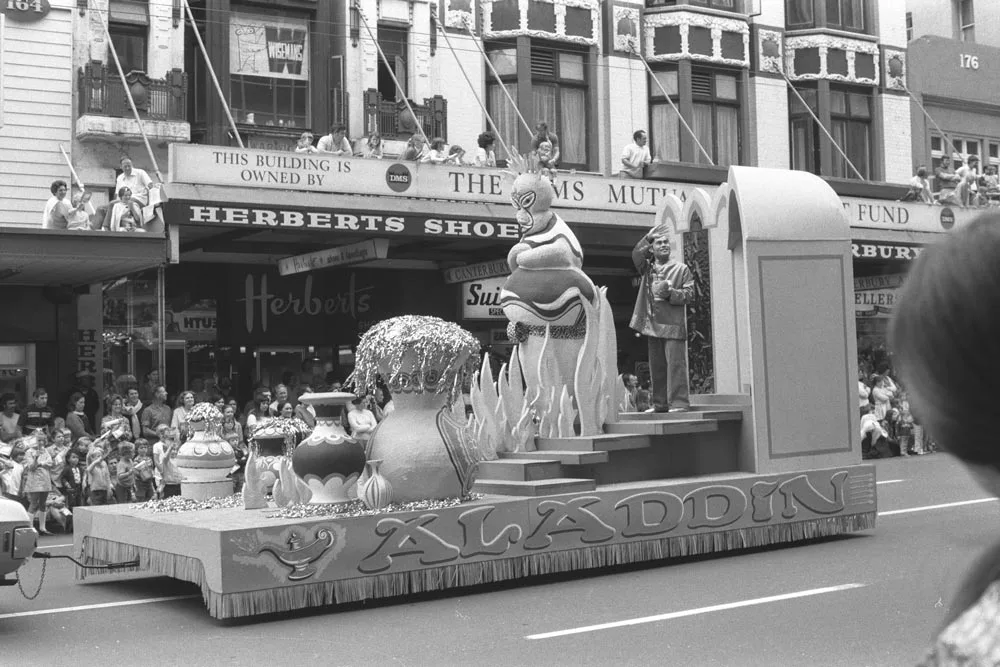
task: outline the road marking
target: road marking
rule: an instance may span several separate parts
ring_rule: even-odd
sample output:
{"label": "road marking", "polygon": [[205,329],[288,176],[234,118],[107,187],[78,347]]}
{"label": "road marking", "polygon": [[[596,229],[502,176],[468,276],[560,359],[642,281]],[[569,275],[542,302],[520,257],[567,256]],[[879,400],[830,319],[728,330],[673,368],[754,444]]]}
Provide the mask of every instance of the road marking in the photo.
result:
{"label": "road marking", "polygon": [[70,547],[74,546],[73,543],[68,543],[64,544],[39,544],[38,547],[41,548],[57,548]]}
{"label": "road marking", "polygon": [[939,509],[994,502],[1000,499],[995,497],[972,500],[926,506],[897,510],[887,511],[878,513],[878,517],[918,512]]}
{"label": "road marking", "polygon": [[740,601],[656,615],[544,633],[529,635],[524,638],[529,640],[544,639],[649,623],[670,620],[709,613],[751,606],[818,595],[865,587],[868,584],[858,583],[850,583],[841,585]]}
{"label": "road marking", "polygon": [[201,596],[197,595],[181,595],[179,596],[173,596],[96,604],[70,607],[48,609],[4,614],[0,615],[0,620],[13,618],[65,613],[80,611],[138,605],[197,598]]}
{"label": "road marking", "polygon": [[876,485],[881,485],[899,483],[906,481],[907,480],[901,479],[894,479],[892,480],[886,480],[878,481],[877,480]]}

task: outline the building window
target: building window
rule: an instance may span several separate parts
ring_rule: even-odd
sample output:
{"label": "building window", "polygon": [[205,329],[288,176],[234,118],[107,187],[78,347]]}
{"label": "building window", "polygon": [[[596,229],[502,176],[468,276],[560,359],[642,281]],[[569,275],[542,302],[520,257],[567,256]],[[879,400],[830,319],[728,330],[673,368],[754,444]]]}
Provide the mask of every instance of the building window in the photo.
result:
{"label": "building window", "polygon": [[973,0],[958,0],[958,17],[959,37],[961,41],[970,42],[975,42],[975,24]]}
{"label": "building window", "polygon": [[586,169],[588,164],[587,147],[588,126],[587,121],[587,99],[586,54],[567,51],[564,47],[558,50],[533,47],[531,51],[532,115],[535,123],[543,122],[559,137],[561,158],[560,163],[565,168]]}
{"label": "building window", "polygon": [[[830,97],[831,131],[834,140],[857,170],[863,179],[867,180],[871,178],[872,149],[872,125],[871,92],[831,89]],[[858,176],[840,153],[834,149],[832,176],[842,178],[857,178]]]}
{"label": "building window", "polygon": [[[516,111],[504,93],[503,88],[519,108],[517,89],[517,63],[516,48],[511,46],[488,51],[489,60],[500,76],[502,84],[496,82],[496,78],[490,75],[487,80],[487,106],[489,113],[501,134],[501,139],[506,142],[516,141],[520,124]],[[497,157],[501,159],[509,159],[498,140],[495,146]]]}
{"label": "building window", "polygon": [[[961,137],[952,135],[951,151],[950,155],[953,159],[953,165],[956,169],[968,160],[970,156],[982,157],[982,140],[977,138]],[[932,167],[936,169],[940,164],[942,158],[946,156],[947,142],[942,140],[939,134],[931,134],[931,155]],[[990,141],[988,145],[989,155],[989,163],[994,163],[1000,156],[995,154],[998,148],[998,144]]]}
{"label": "building window", "polygon": [[308,21],[303,18],[257,15],[235,11],[230,16],[230,68],[232,109],[237,122],[252,125],[295,128],[309,126],[309,40]]}
{"label": "building window", "polygon": [[[691,125],[695,135],[717,166],[740,165],[739,149],[740,145],[739,117],[740,111],[740,89],[738,74],[693,70],[692,77],[693,113]],[[708,163],[700,150],[696,150],[694,162],[699,163]]]}
{"label": "building window", "polygon": [[[109,30],[111,41],[122,67],[123,72],[137,71],[146,72],[147,30],[144,26],[129,24],[109,23]],[[114,62],[109,49],[108,62],[110,67],[114,68]]]}
{"label": "building window", "polygon": [[785,0],[786,18],[786,29],[825,28],[855,32],[868,32],[866,13],[868,4],[867,0]]}
{"label": "building window", "polygon": [[403,96],[408,96],[407,56],[408,50],[408,31],[404,29],[378,25],[378,40],[381,48],[392,68],[392,75],[382,58],[378,58],[378,89],[384,100],[397,100],[401,97],[393,78],[394,74],[403,92]]}
{"label": "building window", "polygon": [[745,12],[742,6],[744,4],[739,0],[646,0],[645,6],[650,8],[655,7],[684,5],[685,4],[694,6],[709,7],[726,11],[737,12]]}
{"label": "building window", "polygon": [[654,70],[655,81],[650,81],[650,147],[652,156],[660,162],[680,162],[680,135],[681,127],[677,113],[663,94],[664,90],[675,105],[679,105],[678,74],[676,69]]}
{"label": "building window", "polygon": [[[806,108],[794,93],[789,92],[790,125],[791,141],[791,169],[806,171],[816,174],[820,174],[820,132],[816,123],[808,112]],[[808,106],[814,113],[818,113],[817,94],[816,88],[796,87],[796,90]]]}
{"label": "building window", "polygon": [[912,12],[906,12],[905,17],[906,38],[907,42],[912,41],[914,28],[913,27],[913,17]]}

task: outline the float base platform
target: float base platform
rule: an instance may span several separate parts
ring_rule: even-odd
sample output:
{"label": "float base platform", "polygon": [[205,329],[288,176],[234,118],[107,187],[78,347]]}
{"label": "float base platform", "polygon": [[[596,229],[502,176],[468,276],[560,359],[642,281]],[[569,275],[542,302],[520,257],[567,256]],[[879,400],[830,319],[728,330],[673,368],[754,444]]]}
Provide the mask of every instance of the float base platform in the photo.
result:
{"label": "float base platform", "polygon": [[414,511],[294,519],[276,517],[277,509],[251,510],[232,508],[157,513],[134,504],[76,509],[74,553],[88,564],[139,560],[138,570],[198,584],[211,616],[226,619],[467,586],[540,575],[786,543],[874,528],[876,512],[875,469],[870,464],[769,475],[733,473],[664,480],[602,485],[590,492],[534,497],[486,496],[458,505]]}

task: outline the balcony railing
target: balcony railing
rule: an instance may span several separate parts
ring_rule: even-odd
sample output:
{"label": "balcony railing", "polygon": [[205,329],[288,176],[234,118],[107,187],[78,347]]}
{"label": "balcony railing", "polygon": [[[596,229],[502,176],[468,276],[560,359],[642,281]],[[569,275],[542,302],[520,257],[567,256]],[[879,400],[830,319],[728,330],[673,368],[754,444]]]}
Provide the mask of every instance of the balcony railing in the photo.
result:
{"label": "balcony railing", "polygon": [[[143,72],[134,71],[127,73],[125,77],[139,113],[144,119],[185,122],[187,118],[187,74],[175,68],[162,79],[153,79]],[[78,83],[80,115],[94,115],[128,118],[133,116],[121,79],[116,72],[99,62],[93,62],[79,70]]]}
{"label": "balcony railing", "polygon": [[[405,140],[415,133],[407,126],[405,117],[406,107],[392,100],[383,100],[379,91],[375,89],[367,89],[364,94],[365,124],[365,135],[376,128],[385,140]],[[447,141],[447,100],[441,96],[435,96],[431,98],[425,98],[423,105],[412,105],[418,123],[429,138],[440,137]]]}

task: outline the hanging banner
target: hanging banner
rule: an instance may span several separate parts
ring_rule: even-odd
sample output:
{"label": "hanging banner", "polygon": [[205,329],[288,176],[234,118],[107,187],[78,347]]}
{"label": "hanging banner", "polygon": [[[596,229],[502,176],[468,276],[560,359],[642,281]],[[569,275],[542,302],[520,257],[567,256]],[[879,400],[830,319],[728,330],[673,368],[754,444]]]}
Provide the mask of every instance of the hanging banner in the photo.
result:
{"label": "hanging banner", "polygon": [[506,260],[501,259],[463,266],[450,268],[444,271],[444,279],[446,284],[453,284],[472,280],[506,276],[510,274],[510,267]]}
{"label": "hanging banner", "polygon": [[230,74],[308,81],[309,77],[308,60],[308,43],[309,29],[307,20],[285,17],[258,15],[235,11],[230,16]]}
{"label": "hanging banner", "polygon": [[362,242],[287,258],[279,260],[279,274],[283,276],[337,266],[361,263],[377,259],[386,259],[389,243],[389,239],[372,239]]}
{"label": "hanging banner", "polygon": [[903,283],[905,276],[901,274],[892,274],[890,275],[854,278],[855,298],[855,309],[857,318],[890,318],[893,312],[896,291]]}

